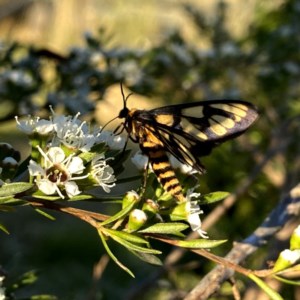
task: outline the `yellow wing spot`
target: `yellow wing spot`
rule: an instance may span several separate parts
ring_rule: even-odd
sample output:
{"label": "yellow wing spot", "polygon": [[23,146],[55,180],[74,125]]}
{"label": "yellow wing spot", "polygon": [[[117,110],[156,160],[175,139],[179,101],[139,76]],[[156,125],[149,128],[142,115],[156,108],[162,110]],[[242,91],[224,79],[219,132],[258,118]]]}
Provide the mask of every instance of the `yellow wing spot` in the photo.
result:
{"label": "yellow wing spot", "polygon": [[172,126],[174,123],[174,118],[173,116],[169,114],[164,114],[166,115],[160,114],[162,115],[157,115],[155,118],[155,120],[159,123],[169,126]]}
{"label": "yellow wing spot", "polygon": [[210,128],[216,135],[221,136],[225,135],[227,132],[226,128],[219,124],[215,123],[211,125]]}
{"label": "yellow wing spot", "polygon": [[193,125],[185,119],[183,119],[180,123],[181,126],[185,132],[195,136],[202,140],[206,140],[208,139],[207,135],[203,133],[203,132],[199,130]]}
{"label": "yellow wing spot", "polygon": [[[229,104],[222,104],[210,105],[213,107],[221,109],[228,112],[233,113],[236,117],[238,122],[239,121],[243,118],[247,116],[248,108],[247,106],[239,103],[234,103],[236,104],[227,105]],[[241,118],[238,118],[239,117]]]}
{"label": "yellow wing spot", "polygon": [[217,122],[222,124],[222,125],[228,129],[232,129],[234,127],[236,123],[231,119],[223,116],[214,116],[213,119],[217,121]]}

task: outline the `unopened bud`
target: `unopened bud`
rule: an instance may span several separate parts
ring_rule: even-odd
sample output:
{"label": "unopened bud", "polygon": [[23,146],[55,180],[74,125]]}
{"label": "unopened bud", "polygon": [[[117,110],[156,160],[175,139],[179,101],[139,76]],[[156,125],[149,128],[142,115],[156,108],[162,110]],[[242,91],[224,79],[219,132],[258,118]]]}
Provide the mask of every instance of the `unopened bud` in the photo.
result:
{"label": "unopened bud", "polygon": [[129,191],[129,193],[128,191],[123,199],[122,204],[122,208],[124,208],[134,203],[138,203],[140,200],[140,196],[134,191]]}
{"label": "unopened bud", "polygon": [[147,220],[147,216],[144,211],[143,211],[139,209],[135,209],[130,213],[127,227],[127,231],[130,232],[136,231],[142,227],[146,222]]}
{"label": "unopened bud", "polygon": [[290,250],[293,250],[300,249],[300,225],[298,225],[298,226],[294,231],[291,236],[290,243]]}
{"label": "unopened bud", "polygon": [[287,249],[283,251],[282,251],[279,256],[273,268],[273,271],[276,272],[283,270],[291,266],[295,263],[300,259],[300,250],[291,250]]}
{"label": "unopened bud", "polygon": [[153,217],[154,215],[158,213],[159,209],[159,205],[154,201],[151,199],[147,199],[143,205],[143,208],[142,208],[145,213],[146,213],[149,218]]}

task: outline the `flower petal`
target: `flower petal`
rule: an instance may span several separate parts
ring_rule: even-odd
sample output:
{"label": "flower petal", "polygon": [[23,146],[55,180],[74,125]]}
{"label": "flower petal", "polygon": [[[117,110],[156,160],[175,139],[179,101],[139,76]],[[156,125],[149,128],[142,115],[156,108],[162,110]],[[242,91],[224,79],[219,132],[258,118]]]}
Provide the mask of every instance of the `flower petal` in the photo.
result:
{"label": "flower petal", "polygon": [[73,181],[69,181],[65,183],[65,189],[67,194],[69,198],[71,198],[76,195],[80,194],[81,192],[78,187],[76,183]]}

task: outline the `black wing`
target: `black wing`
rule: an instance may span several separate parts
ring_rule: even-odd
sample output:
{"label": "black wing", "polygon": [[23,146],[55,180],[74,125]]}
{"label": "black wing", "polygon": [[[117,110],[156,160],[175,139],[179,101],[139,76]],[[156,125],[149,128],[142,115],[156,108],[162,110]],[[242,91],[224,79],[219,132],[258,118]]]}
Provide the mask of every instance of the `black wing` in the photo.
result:
{"label": "black wing", "polygon": [[147,117],[151,116],[151,122],[145,122],[144,126],[148,128],[163,144],[168,151],[180,161],[191,166],[202,173],[205,169],[198,158],[202,156],[207,155],[211,152],[212,148],[225,141],[233,138],[241,134],[257,119],[258,115],[256,107],[250,103],[242,101],[222,100],[213,100],[207,101],[167,106],[147,111]]}

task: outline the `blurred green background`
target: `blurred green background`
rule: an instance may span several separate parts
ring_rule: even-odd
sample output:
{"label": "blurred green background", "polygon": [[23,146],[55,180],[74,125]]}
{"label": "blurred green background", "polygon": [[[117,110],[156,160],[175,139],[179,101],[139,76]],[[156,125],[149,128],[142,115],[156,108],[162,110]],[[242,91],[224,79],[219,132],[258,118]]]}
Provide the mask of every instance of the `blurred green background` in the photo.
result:
{"label": "blurred green background", "polygon": [[[208,172],[201,178],[201,193],[223,190],[233,193],[240,189],[238,200],[208,232],[212,239],[229,239],[228,243],[215,251],[222,256],[231,248],[231,242],[243,239],[255,229],[278,201],[281,195],[299,181],[299,121],[300,107],[299,96],[300,62],[300,1],[293,0],[279,1],[197,1],[113,0],[7,1],[1,0],[0,5],[0,132],[1,141],[10,143],[21,152],[24,160],[29,152],[26,138],[15,130],[14,116],[30,114],[46,115],[50,104],[63,113],[75,114],[79,110],[85,119],[103,124],[116,115],[122,105],[119,82],[123,81],[128,90],[135,92],[129,101],[129,107],[148,108],[160,105],[220,98],[248,100],[258,106],[261,112],[261,118],[247,134],[214,150],[211,156],[204,159]],[[12,213],[0,213],[1,222],[9,229],[10,235],[0,232],[0,264],[8,273],[8,280],[14,283],[19,275],[30,270],[37,270],[39,279],[35,284],[19,290],[16,294],[19,298],[44,293],[57,295],[59,299],[167,299],[181,299],[213,265],[192,254],[186,254],[174,269],[155,277],[159,267],[149,266],[133,257],[118,247],[114,250],[135,273],[136,279],[131,278],[110,261],[99,281],[92,269],[105,253],[95,231],[72,217],[54,214],[58,219],[52,223],[25,206]],[[272,245],[267,245],[249,261],[249,267],[260,268],[268,257]],[[226,285],[215,299],[232,299]],[[293,299],[296,289],[282,289],[286,299]],[[150,278],[156,278],[139,294],[138,286]],[[137,187],[139,183],[135,182],[128,186],[122,186],[117,189],[118,193]],[[83,204],[101,213],[104,209],[102,204]],[[166,257],[171,249],[158,243]],[[202,207],[206,214],[213,211],[214,207]],[[241,288],[247,300],[247,282]]]}

